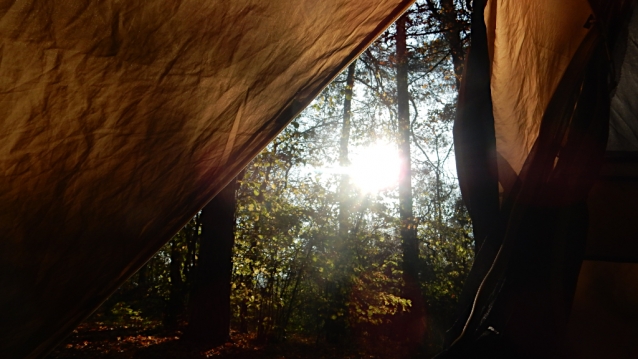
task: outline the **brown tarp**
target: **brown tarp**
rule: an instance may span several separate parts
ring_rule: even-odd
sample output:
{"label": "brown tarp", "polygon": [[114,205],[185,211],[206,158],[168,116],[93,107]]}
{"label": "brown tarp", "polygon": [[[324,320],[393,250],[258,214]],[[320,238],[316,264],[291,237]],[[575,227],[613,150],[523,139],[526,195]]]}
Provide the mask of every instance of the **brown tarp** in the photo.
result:
{"label": "brown tarp", "polygon": [[255,0],[212,1],[194,0],[117,1],[14,0],[0,3],[0,205],[0,358],[41,357],[147,260],[266,145],[335,75],[411,4],[411,0],[301,0],[297,1]]}
{"label": "brown tarp", "polygon": [[497,157],[499,169],[499,181],[507,193],[520,172],[537,138],[545,110],[567,67],[589,30],[584,26],[592,12],[587,0],[537,0],[535,1],[489,1],[485,12],[488,40],[488,46],[491,62],[491,90],[496,140]]}

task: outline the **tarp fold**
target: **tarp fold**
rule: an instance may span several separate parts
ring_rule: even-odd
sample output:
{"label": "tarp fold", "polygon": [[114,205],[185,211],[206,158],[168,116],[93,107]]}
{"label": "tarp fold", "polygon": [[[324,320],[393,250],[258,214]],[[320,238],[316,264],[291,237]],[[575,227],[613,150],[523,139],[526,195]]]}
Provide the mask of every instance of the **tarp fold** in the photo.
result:
{"label": "tarp fold", "polygon": [[190,0],[118,1],[56,1],[16,0],[0,4],[0,249],[0,358],[41,357],[146,261],[264,147],[315,95],[412,3],[408,0],[259,1],[255,0],[213,1]]}

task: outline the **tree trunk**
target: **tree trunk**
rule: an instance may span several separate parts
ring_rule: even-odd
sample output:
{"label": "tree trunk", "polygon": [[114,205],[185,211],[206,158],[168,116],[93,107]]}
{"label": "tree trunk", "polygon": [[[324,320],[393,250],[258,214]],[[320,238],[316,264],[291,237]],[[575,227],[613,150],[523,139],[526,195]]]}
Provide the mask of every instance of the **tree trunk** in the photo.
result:
{"label": "tree trunk", "polygon": [[186,238],[187,252],[185,258],[184,269],[185,285],[183,286],[184,294],[185,295],[191,291],[192,287],[191,283],[193,283],[194,273],[196,273],[196,255],[198,251],[197,245],[200,240],[201,213],[198,213],[189,223],[189,228],[187,232]]}
{"label": "tree trunk", "polygon": [[[354,82],[355,78],[356,60],[348,67],[346,82],[342,128],[340,143],[340,167],[345,168],[350,164],[349,157],[349,143],[351,124],[351,108]],[[348,200],[349,186],[349,175],[346,173],[342,173],[339,189],[339,213],[338,217],[339,225],[339,237],[343,242],[347,239],[349,228],[349,224],[348,220],[349,214],[350,204]]]}
{"label": "tree trunk", "polygon": [[183,309],[183,290],[182,292],[183,283],[181,275],[181,260],[176,239],[171,240],[170,267],[170,295],[165,314],[164,324],[166,328],[171,330],[177,328],[179,314]]}
{"label": "tree trunk", "polygon": [[404,282],[403,295],[412,302],[409,315],[404,316],[405,321],[403,326],[405,331],[406,339],[418,345],[422,340],[425,326],[423,316],[424,308],[419,284],[418,273],[419,248],[417,238],[416,223],[413,213],[413,202],[411,176],[410,129],[409,107],[408,64],[406,41],[406,27],[407,17],[404,15],[396,21],[396,52],[397,84],[398,128],[399,155],[401,159],[399,182],[399,207],[401,224],[400,229],[403,256],[402,260],[403,278]]}
{"label": "tree trunk", "polygon": [[149,284],[148,277],[148,269],[149,265],[148,262],[142,266],[138,272],[138,286],[135,291],[135,296],[137,299],[141,299],[145,298],[147,293]]}
{"label": "tree trunk", "polygon": [[438,21],[439,27],[442,31],[447,42],[448,42],[453,63],[456,80],[457,90],[460,88],[461,79],[463,72],[465,54],[461,38],[462,25],[458,20],[456,15],[457,11],[454,4],[454,0],[441,0],[440,3],[441,9],[436,9],[433,4],[429,1],[430,9]]}
{"label": "tree trunk", "polygon": [[[349,174],[343,173],[340,180],[339,193],[338,232],[335,249],[339,256],[337,260],[337,271],[341,277],[335,281],[327,284],[326,290],[331,302],[325,321],[326,340],[334,345],[343,343],[347,335],[347,319],[346,294],[349,290],[346,266],[350,265],[351,259],[351,252],[348,241],[349,233],[349,214],[351,204],[349,200]],[[342,129],[341,133],[339,158],[341,167],[346,168],[350,163],[348,156],[348,152],[351,123],[351,109],[356,66],[356,60],[349,65],[347,72],[344,99]]]}
{"label": "tree trunk", "polygon": [[223,343],[229,339],[230,322],[231,317],[230,300],[232,265],[232,250],[234,243],[235,214],[237,179],[233,179],[211,202],[204,207],[201,214],[202,232],[198,262],[197,278],[190,302],[190,318],[188,327],[185,333],[185,339],[194,341],[203,344],[217,345]]}

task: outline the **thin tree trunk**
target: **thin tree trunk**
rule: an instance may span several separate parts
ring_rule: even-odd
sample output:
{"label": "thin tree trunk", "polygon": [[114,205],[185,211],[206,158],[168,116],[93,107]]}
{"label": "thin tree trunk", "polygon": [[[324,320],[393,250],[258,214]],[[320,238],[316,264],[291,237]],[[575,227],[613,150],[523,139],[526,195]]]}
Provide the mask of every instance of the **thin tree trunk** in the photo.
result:
{"label": "thin tree trunk", "polygon": [[407,18],[405,14],[396,21],[397,99],[398,111],[398,131],[399,153],[401,160],[399,183],[399,211],[401,223],[400,230],[403,256],[402,260],[403,278],[404,282],[403,295],[413,303],[409,315],[405,316],[406,321],[403,326],[406,331],[407,338],[412,342],[420,343],[424,333],[423,304],[420,292],[418,273],[419,248],[417,238],[416,223],[413,213],[413,203],[411,175],[410,130],[409,105],[408,66],[406,39],[406,26]]}
{"label": "thin tree trunk", "polygon": [[142,266],[138,272],[138,287],[136,288],[135,295],[136,298],[140,299],[145,297],[147,293],[149,284],[148,281],[148,270],[149,264],[148,262]]}
{"label": "thin tree trunk", "polygon": [[197,244],[200,238],[200,216],[199,212],[191,221],[189,224],[191,227],[187,232],[186,240],[187,248],[187,253],[185,258],[184,269],[185,283],[187,284],[182,288],[185,290],[184,295],[191,291],[193,275],[196,271],[196,264]]}
{"label": "thin tree trunk", "polygon": [[202,232],[198,262],[197,278],[190,303],[190,318],[188,327],[185,333],[185,339],[207,344],[221,344],[229,339],[230,321],[231,317],[230,300],[232,265],[232,250],[234,243],[235,215],[237,179],[233,179],[201,212]]}
{"label": "thin tree trunk", "polygon": [[248,332],[248,323],[247,319],[248,313],[248,303],[247,305],[248,300],[246,296],[245,295],[240,306],[240,333],[245,334],[249,333]]}
{"label": "thin tree trunk", "polygon": [[178,316],[183,308],[183,290],[182,292],[183,283],[181,275],[181,261],[177,243],[175,239],[171,240],[170,265],[170,282],[171,280],[169,302],[168,300],[165,316],[164,324],[167,329],[176,329],[178,322]]}
{"label": "thin tree trunk", "polygon": [[454,0],[440,0],[440,9],[437,9],[431,0],[428,0],[428,4],[431,12],[438,22],[439,27],[443,32],[445,38],[449,45],[456,79],[457,90],[460,89],[461,78],[463,73],[465,54],[461,37],[462,24],[457,20],[457,10],[454,4]]}
{"label": "thin tree trunk", "polygon": [[[356,66],[356,59],[348,68],[346,82],[342,128],[340,143],[340,165],[343,169],[350,164],[349,157],[349,142],[351,126],[351,109]],[[339,236],[342,241],[345,241],[348,235],[349,227],[348,219],[349,215],[350,204],[348,200],[349,184],[349,175],[346,173],[342,173],[339,189],[339,213],[338,217],[339,227]]]}
{"label": "thin tree trunk", "polygon": [[[342,173],[340,181],[339,190],[338,233],[335,248],[339,256],[337,260],[337,271],[341,277],[327,284],[326,290],[331,302],[325,320],[326,339],[330,344],[342,344],[347,336],[346,295],[349,286],[346,266],[350,265],[351,259],[351,250],[348,242],[350,206],[349,195],[350,190],[349,183],[349,177],[348,173]],[[356,60],[349,65],[347,72],[344,99],[343,116],[339,157],[341,167],[346,168],[350,163],[348,156],[351,125],[351,109],[356,66]]]}

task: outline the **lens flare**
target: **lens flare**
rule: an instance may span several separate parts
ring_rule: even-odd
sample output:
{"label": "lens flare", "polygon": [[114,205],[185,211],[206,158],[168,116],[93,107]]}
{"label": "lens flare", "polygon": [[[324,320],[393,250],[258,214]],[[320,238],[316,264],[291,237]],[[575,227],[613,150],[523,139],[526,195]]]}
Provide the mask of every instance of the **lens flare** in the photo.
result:
{"label": "lens flare", "polygon": [[351,182],[358,187],[365,193],[372,193],[392,188],[397,185],[400,171],[400,160],[396,146],[391,144],[381,143],[377,143],[366,147],[354,148],[351,157],[351,164],[347,170],[350,177]]}

